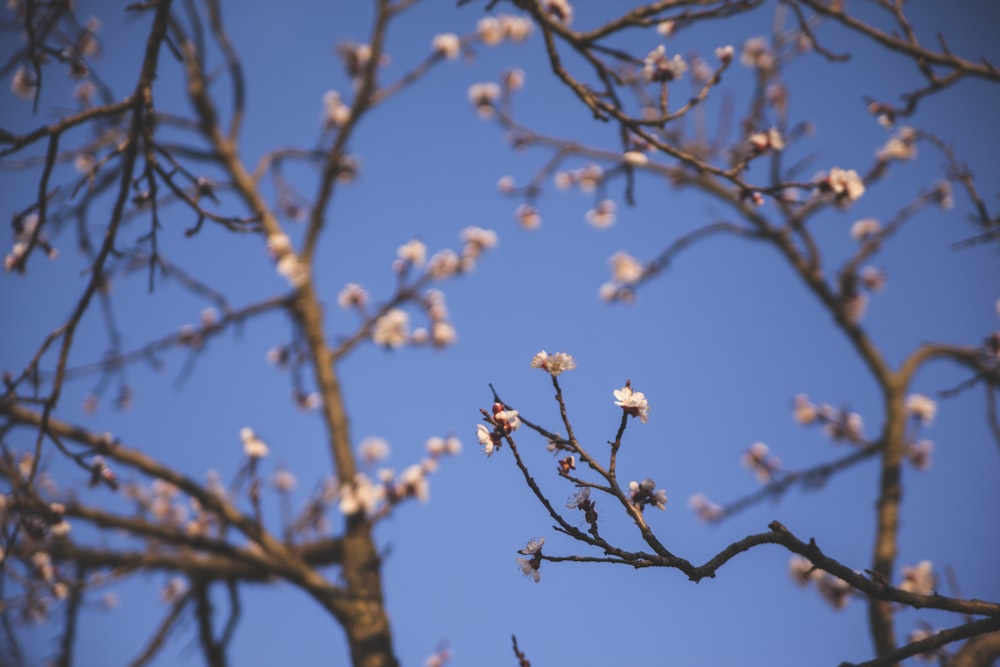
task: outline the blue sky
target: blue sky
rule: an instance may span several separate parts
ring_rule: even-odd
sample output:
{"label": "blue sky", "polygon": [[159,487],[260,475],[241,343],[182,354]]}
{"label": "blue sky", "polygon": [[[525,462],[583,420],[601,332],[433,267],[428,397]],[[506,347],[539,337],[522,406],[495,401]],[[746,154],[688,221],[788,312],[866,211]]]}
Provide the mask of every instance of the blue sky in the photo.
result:
{"label": "blue sky", "polygon": [[[495,229],[501,241],[469,276],[441,284],[459,339],[454,348],[383,350],[365,344],[340,366],[354,439],[381,436],[393,447],[388,464],[399,470],[420,459],[428,436],[456,434],[465,448],[432,477],[430,503],[404,505],[376,531],[386,550],[385,589],[398,657],[417,666],[445,640],[459,665],[512,665],[511,633],[535,665],[646,664],[834,664],[871,657],[863,600],[836,612],[813,591],[796,589],[787,575],[788,554],[760,547],[731,561],[714,579],[692,584],[676,571],[543,563],[539,585],[520,575],[515,552],[534,536],[546,536],[546,554],[582,553],[575,543],[560,538],[525,486],[506,449],[486,460],[474,440],[479,411],[492,403],[488,383],[531,420],[558,429],[550,382],[528,363],[539,349],[570,352],[580,366],[561,378],[575,430],[593,452],[614,436],[620,414],[611,393],[629,379],[651,402],[650,422],[629,424],[620,462],[622,480],[652,477],[670,496],[666,512],[647,513],[651,525],[669,549],[697,563],[776,519],[857,570],[870,566],[878,474],[873,461],[837,476],[821,492],[796,490],[717,525],[704,525],[686,506],[694,492],[725,503],[759,488],[738,458],[750,443],[763,440],[790,470],[836,458],[848,450],[792,422],[791,402],[798,393],[861,413],[869,436],[880,430],[881,395],[843,336],[772,248],[723,237],[694,246],[629,305],[602,304],[596,291],[609,277],[608,258],[619,249],[648,260],[683,232],[732,214],[719,204],[640,174],[635,208],[624,205],[621,180],[608,185],[619,215],[611,229],[594,229],[583,219],[593,196],[544,185],[541,228],[523,231],[512,217],[519,200],[499,195],[495,182],[505,174],[524,184],[550,156],[542,150],[513,151],[496,125],[478,118],[465,96],[468,86],[519,66],[528,74],[514,113],[527,127],[617,151],[615,128],[600,124],[553,78],[538,33],[521,46],[477,47],[474,62],[448,62],[365,118],[349,146],[362,164],[359,180],[337,191],[315,265],[332,337],[352,333],[358,318],[335,307],[337,293],[346,282],[362,283],[376,303],[392,295],[395,249],[416,236],[434,250],[459,247],[459,231],[471,225]],[[85,376],[67,385],[59,416],[114,435],[200,479],[209,468],[230,480],[241,462],[240,428],[251,425],[272,447],[263,469],[283,464],[298,477],[297,504],[330,472],[320,420],[291,404],[289,377],[264,359],[269,348],[289,342],[289,322],[272,314],[211,342],[182,386],[175,386],[187,353],[167,352],[161,372],[138,365],[127,370],[135,405],[121,414],[105,399],[94,416],[81,409],[97,378]],[[366,3],[249,3],[225,7],[225,21],[248,74],[248,111],[240,152],[250,164],[273,147],[316,145],[323,93],[351,89],[332,47],[341,41],[365,42],[372,15]],[[995,559],[1000,539],[989,518],[1000,500],[998,446],[989,439],[980,390],[940,403],[938,417],[924,435],[935,442],[934,466],[924,473],[907,466],[899,565],[931,559],[940,573],[952,567],[965,597],[1000,599]],[[975,344],[998,327],[996,246],[956,250],[950,244],[972,235],[967,198],[958,194],[955,209],[920,212],[874,262],[888,277],[887,288],[870,300],[865,325],[893,366],[924,340]],[[833,65],[809,54],[787,69],[793,119],[813,121],[816,132],[789,150],[795,157],[816,156],[808,174],[834,166],[866,170],[889,135],[865,110],[864,94],[890,99],[921,84],[912,65],[829,25],[818,33],[830,48],[854,53],[853,62]],[[299,591],[280,585],[246,588],[231,658],[234,665],[343,664],[347,654],[338,626]],[[52,262],[35,257],[27,274],[0,277],[4,320],[0,367],[18,372],[44,336],[62,321],[85,283],[71,228],[53,239],[61,254]],[[169,210],[159,239],[165,256],[242,306],[286,290],[258,236],[229,234],[210,225],[191,239],[182,233],[194,222],[182,209]],[[941,133],[969,164],[988,203],[998,179],[997,89],[966,81],[921,105],[913,125]],[[133,658],[167,609],[157,597],[163,575],[142,575],[111,587],[120,597],[119,609],[85,614],[79,640],[79,664],[122,664]],[[814,226],[829,266],[837,266],[855,247],[847,230],[859,217],[885,219],[938,178],[944,160],[925,144],[916,161],[899,165],[851,209],[825,213]],[[114,280],[114,308],[127,350],[196,322],[206,304],[167,280],[149,294],[144,271]],[[383,81],[393,80],[427,55],[434,34],[472,32],[484,5],[423,2],[390,28]],[[927,40],[940,28],[960,54],[1000,61],[1000,49],[987,29],[998,19],[978,3],[960,2],[954,10],[914,5],[913,20]],[[125,21],[105,4],[79,2],[79,16],[99,15],[104,54],[95,67],[122,97],[133,83],[148,19]],[[640,56],[664,41],[669,52],[710,56],[715,47],[768,33],[772,14],[764,9],[745,19],[683,31],[668,41],[650,31],[629,45]],[[53,77],[34,118],[28,104],[9,97],[0,108],[0,127],[17,132],[34,127],[70,102],[71,84]],[[524,431],[518,440],[538,480],[556,503],[573,493],[539,439]],[[109,345],[98,308],[82,325],[71,365],[99,360]],[[187,620],[154,665],[200,665],[194,619]],[[155,93],[160,110],[187,111],[176,64],[165,58]],[[0,191],[10,213],[29,204],[35,172],[3,170]],[[953,367],[938,363],[919,373],[913,390],[932,395],[964,379]],[[605,509],[600,528],[626,547],[642,548],[624,513]],[[739,117],[745,110],[751,74],[736,63],[724,83]],[[55,651],[53,625],[24,630],[30,655],[39,660]],[[898,631],[903,637],[921,620],[946,628],[960,619],[909,610],[899,613]],[[608,18],[607,2],[576,2],[576,28]],[[82,490],[87,480],[48,455],[62,488]],[[286,173],[307,197],[315,191],[315,175],[303,169]],[[137,239],[149,230],[141,216],[127,225],[124,238]],[[29,446],[24,435],[6,437],[15,449]],[[278,505],[269,497],[264,512],[276,522]],[[97,210],[88,223],[99,231],[103,220]],[[707,104],[710,123],[720,107]],[[302,228],[287,227],[296,243]]]}

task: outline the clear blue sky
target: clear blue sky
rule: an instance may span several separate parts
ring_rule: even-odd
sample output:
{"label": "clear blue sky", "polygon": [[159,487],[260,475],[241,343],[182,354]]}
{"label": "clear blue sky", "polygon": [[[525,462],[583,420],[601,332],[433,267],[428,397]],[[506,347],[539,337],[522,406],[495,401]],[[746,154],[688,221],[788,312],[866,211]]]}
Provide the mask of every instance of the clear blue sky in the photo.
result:
{"label": "clear blue sky", "polygon": [[[609,278],[608,257],[620,249],[647,260],[681,233],[731,214],[721,206],[640,175],[635,208],[624,205],[621,181],[609,185],[619,216],[611,229],[595,230],[583,218],[593,199],[546,184],[540,230],[524,231],[512,217],[518,201],[498,194],[495,182],[506,174],[523,184],[550,155],[541,150],[514,152],[495,125],[478,118],[465,97],[468,86],[517,66],[528,74],[514,107],[520,120],[532,128],[617,151],[615,129],[599,124],[551,75],[538,33],[521,46],[477,47],[475,62],[449,62],[366,118],[349,146],[362,164],[361,177],[336,195],[314,269],[328,301],[327,326],[333,336],[352,333],[357,319],[334,306],[344,283],[361,282],[376,302],[391,295],[396,247],[417,236],[433,250],[459,247],[458,234],[468,225],[495,229],[501,241],[470,276],[441,285],[460,340],[445,351],[363,347],[341,366],[353,437],[381,436],[393,447],[389,465],[401,470],[421,457],[427,436],[457,434],[466,447],[432,477],[430,503],[404,505],[376,531],[386,551],[385,588],[397,654],[405,665],[418,665],[446,640],[458,665],[512,665],[511,633],[534,664],[825,665],[871,657],[865,606],[859,598],[839,612],[788,579],[786,552],[766,546],[736,558],[713,579],[694,585],[676,571],[545,563],[537,585],[520,575],[515,552],[531,537],[546,536],[546,554],[581,553],[577,545],[559,537],[524,485],[506,449],[486,460],[474,440],[479,408],[490,406],[489,383],[532,420],[559,429],[548,378],[527,364],[539,349],[573,353],[580,367],[561,377],[576,433],[598,452],[619,424],[611,393],[629,379],[651,401],[651,421],[629,425],[620,465],[623,481],[652,477],[670,496],[666,512],[647,513],[652,526],[670,550],[697,563],[776,519],[858,570],[870,566],[877,478],[873,462],[836,477],[819,493],[796,490],[714,527],[699,522],[686,505],[695,492],[726,503],[758,488],[738,460],[749,443],[764,440],[791,470],[841,456],[847,449],[793,423],[790,404],[798,392],[863,414],[868,436],[880,430],[881,395],[844,338],[772,248],[721,238],[694,247],[628,306],[603,304],[596,291]],[[105,401],[93,416],[81,408],[97,377],[76,379],[64,391],[59,417],[115,436],[200,479],[209,468],[231,480],[242,454],[238,431],[250,425],[272,446],[264,470],[282,462],[298,477],[301,502],[330,471],[320,420],[291,405],[289,377],[264,359],[269,348],[289,341],[290,325],[273,314],[212,342],[182,387],[173,385],[186,360],[184,352],[166,353],[162,372],[136,365],[127,372],[136,397],[130,412],[118,413]],[[324,92],[351,89],[332,47],[341,41],[365,42],[371,25],[370,3],[253,2],[226,5],[224,19],[247,72],[248,112],[240,152],[250,164],[273,147],[315,145]],[[987,431],[982,392],[944,401],[927,436],[935,442],[934,466],[926,473],[907,466],[899,565],[931,559],[940,573],[952,567],[965,596],[1000,600],[994,509],[1000,504],[1000,456]],[[893,365],[923,340],[975,344],[1000,325],[996,308],[1000,282],[996,245],[956,251],[949,245],[973,234],[961,193],[952,211],[922,211],[874,262],[889,276],[886,290],[872,298],[864,323]],[[787,70],[793,119],[813,121],[816,132],[791,149],[795,157],[815,156],[814,172],[834,166],[866,170],[889,135],[865,110],[863,95],[890,99],[920,84],[912,65],[829,25],[818,33],[832,49],[852,51],[856,60],[837,66],[807,55]],[[235,665],[344,664],[347,655],[339,626],[299,591],[279,585],[247,588],[231,658]],[[0,277],[3,326],[0,368],[19,372],[44,336],[62,322],[85,282],[72,228],[55,238],[58,261],[33,260],[28,274]],[[287,289],[257,237],[232,235],[210,226],[192,239],[182,233],[194,222],[182,209],[169,210],[160,238],[163,254],[242,306]],[[970,165],[989,204],[1000,176],[995,118],[1000,88],[967,82],[922,104],[913,125],[941,133]],[[162,575],[143,575],[110,587],[121,597],[118,610],[87,613],[80,631],[78,665],[119,665],[134,657],[166,611],[158,596]],[[847,212],[830,212],[816,222],[816,234],[833,267],[853,249],[849,225],[862,216],[884,220],[938,177],[943,159],[923,144],[917,161],[900,165]],[[114,303],[126,350],[196,322],[204,304],[168,281],[149,294],[141,271],[114,280]],[[382,81],[391,81],[427,55],[434,34],[473,32],[485,3],[423,2],[390,29]],[[908,7],[924,39],[940,28],[958,54],[1000,62],[996,10],[969,1]],[[135,78],[148,18],[127,22],[107,3],[79,2],[79,15],[101,17],[104,54],[95,68],[124,97]],[[768,33],[772,14],[764,9],[745,19],[682,32],[665,43],[669,52],[711,54],[715,47]],[[53,119],[53,109],[70,104],[70,84],[53,75],[37,116],[9,95],[0,107],[0,127],[21,132]],[[540,440],[523,431],[519,440],[554,503],[572,494]],[[86,318],[72,357],[73,366],[100,359],[108,344],[98,308]],[[189,618],[155,663],[160,666],[200,664],[194,621]],[[0,190],[7,214],[30,203],[34,171],[2,171]],[[187,111],[177,67],[166,54],[155,92],[159,109]],[[599,500],[603,531],[626,547],[642,548],[625,515]],[[920,373],[914,389],[932,396],[965,377],[945,364]],[[43,626],[24,633],[33,660],[54,654],[56,626]],[[737,62],[724,85],[742,115],[752,79]],[[903,637],[922,620],[944,628],[960,619],[910,610],[899,613],[898,633]],[[576,2],[575,27],[590,27],[609,15],[608,2]],[[299,169],[287,174],[307,196],[315,190],[314,175]],[[58,478],[65,489],[84,489],[84,476],[76,470]],[[149,230],[146,218],[130,221],[124,236],[134,240]],[[664,39],[651,32],[631,46],[642,55]],[[5,436],[13,447],[27,448],[27,436]],[[277,504],[269,498],[266,515],[277,520]],[[66,470],[50,452],[52,470]]]}

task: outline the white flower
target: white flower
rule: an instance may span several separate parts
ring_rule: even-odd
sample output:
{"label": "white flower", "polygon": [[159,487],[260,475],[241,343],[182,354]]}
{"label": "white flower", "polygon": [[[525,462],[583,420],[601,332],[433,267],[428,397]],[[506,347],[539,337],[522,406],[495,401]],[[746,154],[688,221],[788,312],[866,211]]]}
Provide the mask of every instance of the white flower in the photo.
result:
{"label": "white flower", "polygon": [[723,47],[719,47],[715,49],[715,55],[722,63],[727,64],[733,59],[734,49],[732,45],[727,45]]}
{"label": "white flower", "polygon": [[643,423],[647,423],[649,414],[649,406],[645,395],[641,392],[634,392],[629,382],[623,388],[618,390],[614,390],[613,394],[616,399],[615,405],[621,407],[625,413],[634,417],[638,416]]}
{"label": "white flower", "polygon": [[440,437],[434,436],[427,439],[426,446],[428,452],[431,456],[436,458],[446,454],[449,455],[456,455],[460,453],[461,449],[461,442],[457,437],[451,436],[446,439]]}
{"label": "white flower", "polygon": [[409,264],[418,267],[422,267],[426,259],[426,245],[417,239],[413,239],[397,249],[397,254],[400,259]]}
{"label": "white flower", "polygon": [[424,468],[418,464],[413,464],[406,469],[400,477],[400,481],[396,489],[397,495],[401,497],[410,496],[416,497],[420,502],[426,502],[429,498],[429,485]]}
{"label": "white flower", "polygon": [[351,108],[342,102],[339,92],[335,91],[329,91],[324,94],[323,103],[323,119],[324,127],[328,130],[346,124],[350,118],[351,112]]}
{"label": "white flower", "polygon": [[818,590],[825,599],[836,609],[843,609],[849,600],[849,596],[852,589],[849,583],[827,573],[821,577],[817,577],[816,581]]}
{"label": "white flower", "polygon": [[340,307],[345,309],[350,307],[365,308],[368,302],[368,293],[359,285],[355,283],[349,283],[338,293],[338,303]]}
{"label": "white flower", "polygon": [[676,29],[676,22],[672,20],[666,20],[658,22],[656,29],[657,33],[665,37],[670,37]]}
{"label": "white flower", "polygon": [[523,575],[532,577],[533,581],[537,584],[540,580],[540,574],[538,569],[535,565],[537,560],[533,559],[529,559],[518,557],[517,562],[521,570]]}
{"label": "white flower", "polygon": [[953,208],[954,204],[952,185],[948,180],[943,180],[937,182],[932,193],[936,201],[942,209],[947,210]]}
{"label": "white flower", "polygon": [[647,478],[640,482],[633,481],[629,482],[630,497],[632,504],[641,512],[646,505],[651,505],[665,511],[667,500],[666,492],[662,489],[656,490],[654,480]]}
{"label": "white flower", "polygon": [[244,448],[244,452],[250,459],[260,459],[268,454],[268,447],[255,433],[250,427],[245,427],[240,431],[240,435]]}
{"label": "white flower", "polygon": [[555,377],[563,372],[576,368],[576,361],[567,353],[559,352],[549,355],[543,349],[533,357],[530,364],[531,368],[539,368],[548,372]]}
{"label": "white flower", "polygon": [[616,219],[615,210],[615,204],[612,200],[604,199],[597,203],[594,209],[588,210],[586,217],[587,221],[596,227],[600,228],[604,228],[608,227],[614,223]]}
{"label": "white flower", "polygon": [[501,410],[494,412],[493,416],[498,425],[504,428],[505,431],[509,433],[518,429],[521,424],[518,410]]}
{"label": "white flower", "polygon": [[878,221],[873,218],[866,218],[856,221],[852,226],[850,232],[851,237],[856,241],[861,242],[869,239],[877,234],[881,231],[881,227]]}
{"label": "white flower", "polygon": [[523,87],[525,78],[525,72],[517,67],[504,72],[501,78],[501,83],[504,89],[508,91],[515,91],[519,90]]}
{"label": "white flower", "polygon": [[465,244],[463,248],[463,257],[468,257],[477,258],[483,250],[490,249],[496,246],[498,242],[498,236],[495,231],[474,226],[470,226],[462,230],[461,237]]}
{"label": "white flower", "polygon": [[590,164],[573,173],[573,178],[578,184],[582,191],[588,193],[593,192],[603,179],[603,170],[598,164]]}
{"label": "white flower", "polygon": [[904,580],[900,583],[899,588],[904,591],[921,595],[933,595],[936,584],[936,578],[933,571],[933,566],[932,562],[928,560],[923,560],[913,567],[903,566],[902,569]]}
{"label": "white flower", "polygon": [[483,118],[489,118],[493,116],[495,112],[495,105],[500,96],[500,87],[495,83],[476,83],[469,87],[468,95],[469,99],[476,108],[478,115]]}
{"label": "white flower", "polygon": [[390,450],[389,444],[384,439],[376,437],[365,437],[357,447],[358,456],[364,463],[371,464],[384,459],[389,456]]}
{"label": "white flower", "polygon": [[497,189],[502,193],[511,193],[516,187],[515,181],[513,177],[509,175],[505,175],[498,180],[497,185]]}
{"label": "white flower", "polygon": [[446,58],[452,60],[456,59],[460,53],[461,47],[461,41],[459,37],[453,33],[443,33],[435,36],[432,41],[432,47],[435,52],[441,54]]}
{"label": "white flower", "polygon": [[530,540],[524,547],[517,552],[524,555],[534,555],[541,551],[544,544],[544,537],[540,537]]}
{"label": "white flower", "polygon": [[398,348],[406,343],[409,335],[409,320],[407,312],[394,308],[376,320],[371,335],[374,343],[389,348]]}
{"label": "white flower", "polygon": [[496,443],[494,439],[493,431],[483,424],[477,424],[477,437],[480,444],[484,446],[484,451],[487,457],[491,456],[495,448]]}
{"label": "white flower", "polygon": [[623,251],[619,251],[610,258],[610,262],[612,270],[612,279],[616,282],[622,284],[631,284],[637,282],[643,275],[644,269],[641,263],[633,257]]}
{"label": "white flower", "polygon": [[931,425],[936,414],[937,406],[934,400],[922,394],[911,394],[907,399],[906,404],[906,408],[909,414],[925,425]]}

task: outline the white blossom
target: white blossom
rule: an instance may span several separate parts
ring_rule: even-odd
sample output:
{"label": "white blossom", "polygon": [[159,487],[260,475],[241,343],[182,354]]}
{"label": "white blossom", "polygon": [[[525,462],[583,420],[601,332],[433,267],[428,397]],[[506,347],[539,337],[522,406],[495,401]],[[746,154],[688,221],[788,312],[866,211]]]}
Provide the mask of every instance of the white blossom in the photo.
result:
{"label": "white blossom", "polygon": [[371,464],[384,459],[388,457],[390,450],[389,444],[384,439],[370,436],[363,439],[357,448],[357,452],[360,459],[367,464]]}
{"label": "white blossom", "polygon": [[421,267],[425,263],[426,257],[426,245],[417,239],[413,239],[397,249],[397,255],[403,261],[415,267]]}
{"label": "white blossom", "polygon": [[649,159],[645,153],[635,150],[625,151],[623,155],[623,160],[628,164],[636,167],[640,167],[648,165]]}
{"label": "white blossom", "polygon": [[364,309],[367,305],[369,296],[363,287],[355,283],[347,283],[338,294],[338,303],[341,308],[345,309],[353,307]]}
{"label": "white blossom", "polygon": [[688,66],[680,55],[676,54],[671,58],[666,57],[665,48],[662,44],[647,55],[643,62],[641,73],[643,78],[647,82],[659,82],[672,81],[683,75],[687,71]]}
{"label": "white blossom", "polygon": [[917,135],[916,131],[912,128],[904,126],[900,128],[896,134],[881,148],[876,153],[878,160],[885,162],[893,160],[911,160],[915,158],[917,153],[917,147],[916,143]]}
{"label": "white blossom", "polygon": [[568,0],[541,0],[542,10],[555,20],[567,26],[571,24],[573,16],[573,9]]}
{"label": "white blossom", "polygon": [[500,88],[496,83],[476,83],[469,87],[468,95],[469,99],[476,108],[478,115],[483,118],[489,118],[493,116],[495,112],[495,107],[501,93]]}
{"label": "white blossom", "polygon": [[550,356],[544,349],[533,357],[530,364],[531,368],[539,368],[546,371],[555,377],[563,372],[576,368],[576,363],[572,356],[566,353],[560,352],[554,353]]}
{"label": "white blossom", "polygon": [[881,226],[877,220],[873,218],[865,218],[857,221],[851,226],[850,233],[853,240],[860,242],[865,241],[873,237],[881,231]]}
{"label": "white blossom", "polygon": [[832,193],[836,201],[842,205],[852,203],[862,196],[865,191],[865,185],[855,170],[845,170],[834,166],[827,174],[823,173],[818,176],[816,181],[822,191]]}
{"label": "white blossom", "polygon": [[376,344],[389,348],[398,348],[406,343],[409,335],[409,316],[404,310],[393,308],[376,320],[371,335],[372,339]]}
{"label": "white blossom", "polygon": [[641,392],[634,392],[628,382],[622,389],[614,390],[613,394],[616,399],[615,405],[621,407],[625,413],[634,417],[638,416],[643,423],[647,423],[649,414],[649,406],[645,395]]}
{"label": "white blossom", "polygon": [[732,45],[726,45],[726,46],[715,48],[715,56],[724,64],[728,64],[733,59],[734,49]]}
{"label": "white blossom", "polygon": [[535,229],[541,225],[541,217],[536,208],[526,204],[521,204],[515,211],[515,217],[524,229],[531,230]]}
{"label": "white blossom", "polygon": [[487,457],[491,456],[494,451],[496,444],[494,437],[493,431],[484,424],[477,424],[477,437],[480,444],[484,447],[484,451]]}
{"label": "white blossom", "polygon": [[754,68],[764,71],[772,69],[774,62],[774,56],[765,38],[761,37],[756,37],[747,40],[744,44],[741,55],[741,62],[744,66]]}
{"label": "white blossom", "polygon": [[324,126],[327,130],[345,125],[350,118],[351,112],[351,107],[346,105],[342,102],[339,92],[335,91],[329,91],[324,94],[323,103],[323,120]]}
{"label": "white blossom", "polygon": [[703,494],[698,493],[691,496],[688,501],[689,505],[696,514],[699,519],[710,522],[717,521],[722,518],[723,508],[707,499]]}
{"label": "white blossom", "polygon": [[615,203],[611,200],[605,199],[598,202],[594,209],[588,210],[586,214],[587,221],[597,228],[605,228],[610,226],[615,222],[616,218],[615,212],[616,208]]}

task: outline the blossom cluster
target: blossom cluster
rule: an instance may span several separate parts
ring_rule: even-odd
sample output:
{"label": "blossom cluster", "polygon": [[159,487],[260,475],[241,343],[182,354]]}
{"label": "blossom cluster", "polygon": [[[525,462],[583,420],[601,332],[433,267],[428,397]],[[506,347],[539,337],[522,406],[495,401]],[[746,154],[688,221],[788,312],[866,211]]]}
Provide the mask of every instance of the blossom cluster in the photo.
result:
{"label": "blossom cluster", "polygon": [[489,46],[495,46],[506,40],[516,43],[522,42],[530,36],[533,26],[530,20],[522,17],[511,15],[500,15],[495,17],[489,16],[483,18],[477,23],[476,35],[483,44]]}
{"label": "blossom cluster", "polygon": [[775,477],[775,473],[779,470],[780,462],[777,457],[769,455],[769,448],[764,442],[755,442],[746,450],[742,456],[741,461],[744,466],[754,472],[755,475],[760,483],[766,484],[772,481]]}
{"label": "blossom cluster", "polygon": [[477,439],[484,448],[484,452],[489,458],[496,449],[501,448],[504,437],[519,428],[521,423],[518,411],[507,409],[501,402],[495,402],[492,408],[492,416],[483,409],[484,420],[492,426],[491,428],[484,424],[477,424]]}
{"label": "blossom cluster", "polygon": [[633,506],[641,512],[647,506],[652,506],[665,511],[667,500],[667,496],[664,489],[657,489],[654,480],[647,478],[641,482],[631,481],[629,485],[630,500]]}
{"label": "blossom cluster", "polygon": [[847,206],[860,198],[865,192],[864,182],[855,170],[845,170],[838,167],[832,167],[829,172],[821,172],[814,180],[820,192],[826,194],[831,195],[835,203],[842,207]]}
{"label": "blossom cluster", "polygon": [[[418,463],[410,465],[400,474],[389,468],[382,468],[376,471],[374,480],[366,473],[358,472],[350,483],[342,484],[332,483],[326,493],[328,497],[334,497],[338,500],[340,513],[348,516],[361,513],[368,517],[385,512],[406,498],[415,498],[425,503],[429,497],[429,483],[428,476],[437,470],[440,458],[458,454],[461,450],[461,442],[453,436],[448,438],[432,437],[425,442],[428,456]],[[389,445],[381,438],[365,438],[358,448],[359,455],[365,463],[371,464],[386,457],[389,452]]]}
{"label": "blossom cluster", "polygon": [[533,357],[530,364],[531,368],[538,368],[547,372],[555,378],[563,372],[576,368],[576,363],[572,356],[566,353],[560,352],[554,353],[550,355],[544,349]]}

